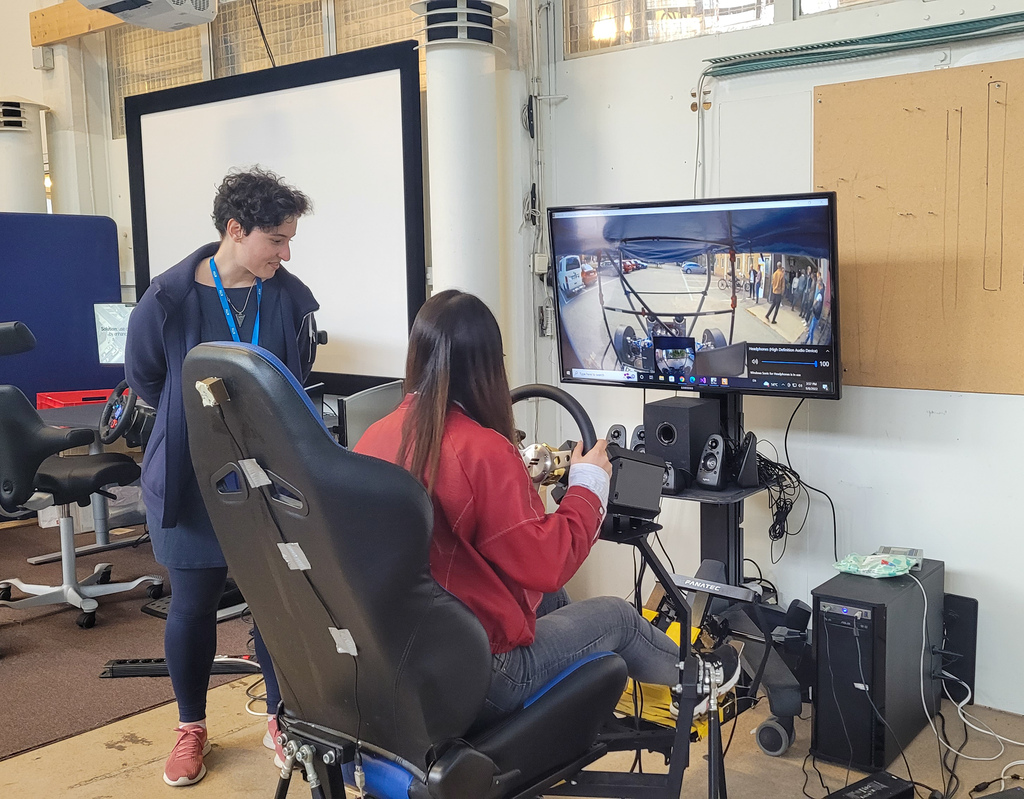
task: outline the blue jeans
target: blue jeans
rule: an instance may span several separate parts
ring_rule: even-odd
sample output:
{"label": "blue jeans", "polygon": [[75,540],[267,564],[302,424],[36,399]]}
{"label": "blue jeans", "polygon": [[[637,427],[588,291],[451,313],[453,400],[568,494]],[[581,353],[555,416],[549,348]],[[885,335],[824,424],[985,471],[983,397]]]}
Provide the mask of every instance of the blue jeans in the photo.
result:
{"label": "blue jeans", "polygon": [[539,610],[553,605],[558,608],[538,617],[534,643],[492,656],[492,677],[485,704],[485,716],[497,716],[511,712],[519,707],[534,693],[565,668],[594,652],[614,651],[625,660],[630,676],[642,682],[674,686],[678,681],[679,647],[669,637],[649,623],[628,603],[618,597],[597,597],[563,605],[564,592],[546,597]]}

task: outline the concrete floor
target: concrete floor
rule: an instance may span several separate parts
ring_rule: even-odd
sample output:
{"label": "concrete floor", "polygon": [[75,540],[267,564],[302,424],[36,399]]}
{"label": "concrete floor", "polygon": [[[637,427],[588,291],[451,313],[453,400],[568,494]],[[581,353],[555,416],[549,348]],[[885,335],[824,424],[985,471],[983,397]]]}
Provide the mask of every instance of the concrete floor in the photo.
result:
{"label": "concrete floor", "polygon": [[[63,741],[0,762],[0,796],[71,799],[121,799],[156,796],[217,799],[274,796],[278,771],[272,764],[272,753],[261,745],[266,722],[245,712],[246,688],[255,678],[247,678],[210,690],[208,710],[212,751],[207,757],[208,775],[199,784],[186,788],[168,788],[161,779],[163,763],[175,737],[176,707],[171,703]],[[782,758],[768,758],[757,749],[751,732],[768,712],[760,706],[740,716],[727,761],[727,780],[732,797],[801,797],[804,779],[801,767],[809,742],[809,721],[797,721],[797,742]],[[928,727],[906,749],[916,780],[939,787],[936,741]],[[1011,747],[999,760],[983,763],[963,761],[958,769],[965,783],[958,796],[967,797],[968,791],[981,781],[995,778],[1007,762],[1024,757],[1020,747]],[[707,796],[704,743],[694,744],[681,797]],[[1024,740],[1024,718],[985,708],[972,711],[1000,733],[1019,741]],[[831,791],[844,785],[846,768],[818,764]],[[981,757],[999,751],[994,742],[973,734],[967,752]],[[619,752],[598,762],[603,770],[628,770],[633,756]],[[309,797],[308,789],[296,773],[287,797]],[[821,798],[825,793],[809,765],[808,794]],[[664,771],[660,758],[646,757],[645,771]],[[950,723],[952,743],[959,744],[962,725]],[[890,767],[895,774],[906,775],[901,760]],[[955,711],[946,704],[946,718],[955,718]],[[855,772],[850,777],[851,783],[862,776]],[[1024,777],[1024,766],[1016,770]],[[731,724],[724,730],[727,739]]]}

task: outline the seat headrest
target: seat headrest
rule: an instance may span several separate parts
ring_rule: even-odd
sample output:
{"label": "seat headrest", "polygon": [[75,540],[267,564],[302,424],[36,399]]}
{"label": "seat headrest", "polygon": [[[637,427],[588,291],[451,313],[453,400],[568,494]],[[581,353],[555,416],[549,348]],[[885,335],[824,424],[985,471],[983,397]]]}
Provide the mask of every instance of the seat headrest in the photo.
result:
{"label": "seat headrest", "polygon": [[20,321],[0,323],[0,356],[13,355],[32,350],[36,344],[36,339],[28,327]]}

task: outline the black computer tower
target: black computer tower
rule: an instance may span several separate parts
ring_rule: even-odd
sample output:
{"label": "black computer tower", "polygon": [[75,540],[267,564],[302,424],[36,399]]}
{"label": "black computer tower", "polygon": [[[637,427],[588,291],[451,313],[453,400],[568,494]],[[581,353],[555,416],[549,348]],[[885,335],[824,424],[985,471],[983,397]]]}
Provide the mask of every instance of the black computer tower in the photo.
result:
{"label": "black computer tower", "polygon": [[[941,656],[931,654],[932,647],[941,647],[944,586],[944,563],[925,559],[920,570],[910,573],[922,583],[927,600],[927,613],[921,590],[911,576],[874,579],[866,576],[840,574],[813,590],[813,629],[816,660],[816,683],[813,690],[811,752],[814,756],[869,772],[885,769],[929,722],[922,707],[921,684],[923,674],[925,703],[932,718],[938,712],[941,683],[931,675],[940,667]],[[927,636],[922,670],[922,623],[926,617]],[[880,713],[891,730],[877,718]]]}

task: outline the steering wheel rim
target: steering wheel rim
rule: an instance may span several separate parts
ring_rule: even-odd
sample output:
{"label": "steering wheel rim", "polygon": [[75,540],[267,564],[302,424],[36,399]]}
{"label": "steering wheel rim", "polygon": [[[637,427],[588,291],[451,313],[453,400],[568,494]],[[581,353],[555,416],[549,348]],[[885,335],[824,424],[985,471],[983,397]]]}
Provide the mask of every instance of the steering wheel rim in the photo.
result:
{"label": "steering wheel rim", "polygon": [[511,390],[512,404],[528,399],[537,398],[548,399],[554,401],[567,411],[578,427],[584,452],[588,451],[597,443],[597,436],[592,421],[584,408],[574,397],[564,390],[554,386],[543,384],[527,384]]}
{"label": "steering wheel rim", "polygon": [[137,399],[136,393],[128,385],[127,380],[122,380],[109,396],[104,407],[99,424],[99,435],[101,442],[105,445],[111,444],[126,433],[130,426]]}

